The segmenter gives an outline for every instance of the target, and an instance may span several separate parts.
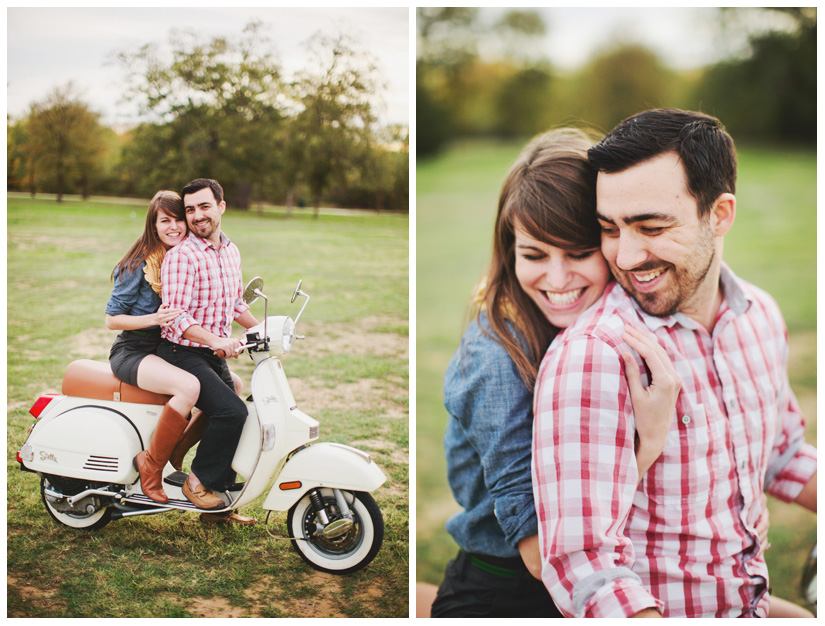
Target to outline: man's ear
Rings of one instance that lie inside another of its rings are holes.
[[[714,218],[714,235],[718,237],[724,236],[734,223],[736,208],[736,200],[734,195],[730,193],[723,193],[715,201],[711,209],[711,214]]]
[[[225,212],[226,206],[226,202],[224,201],[222,201],[218,206],[220,210],[220,214],[222,214]]]

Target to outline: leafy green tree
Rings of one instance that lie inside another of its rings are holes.
[[[342,34],[332,38],[317,33],[309,43],[314,60],[306,70],[299,72],[292,86],[293,99],[300,109],[291,124],[289,156],[294,160],[295,182],[300,180],[306,183],[312,198],[314,216],[317,217],[322,196],[333,184],[344,184],[363,151],[368,150],[375,122],[375,117],[370,100],[377,88],[377,67],[371,58],[355,49],[351,38]]]
[[[241,36],[236,38],[217,37],[203,42],[197,33],[173,31],[170,37],[172,62],[162,61],[157,44],[146,44],[134,52],[117,52],[114,59],[126,72],[127,81],[126,98],[138,101],[144,112],[153,116],[155,129],[144,125],[128,153],[131,160],[130,175],[140,177],[143,185],[160,188],[170,179],[177,181],[199,176],[216,178],[223,184],[232,207],[248,208],[257,188],[264,186],[273,171],[277,171],[280,161],[277,151],[271,149],[283,116],[279,102],[283,95],[280,80],[280,68],[269,49],[269,41],[262,31],[262,23],[254,21],[245,27]],[[158,166],[158,157],[168,168]]]
[[[63,196],[71,185],[79,183],[84,197],[88,197],[91,181],[100,171],[104,146],[104,130],[99,121],[99,115],[91,111],[88,106],[79,100],[71,83],[64,87],[56,88],[42,101],[32,104],[25,123],[26,142],[21,145],[22,153],[20,163],[24,163],[32,194],[37,189],[36,181],[54,190],[57,195],[58,202],[62,202]]]
[[[760,139],[789,140],[813,143],[816,139],[817,115],[817,66],[816,7],[786,7],[767,9],[727,9],[726,16],[730,19],[738,16],[742,19],[755,12],[791,18],[794,25],[792,29],[775,28],[749,36],[749,54],[744,58],[730,58],[716,64],[705,72],[695,98],[706,111],[719,117],[734,136]]]

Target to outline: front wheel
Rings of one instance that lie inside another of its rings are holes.
[[[102,505],[99,497],[94,496],[86,498],[72,506],[68,504],[65,496],[76,495],[91,485],[75,479],[53,476],[43,476],[41,480],[41,496],[46,509],[50,516],[60,524],[76,529],[95,530],[102,528],[112,519],[112,507]]]
[[[335,574],[343,574],[357,571],[371,562],[378,552],[383,541],[384,526],[382,514],[374,499],[368,493],[341,491],[350,509],[352,524],[342,526],[342,521],[348,519],[342,514],[333,490],[324,488],[316,490],[327,516],[327,524],[319,521],[310,493],[305,494],[289,511],[287,519],[288,532],[293,546],[303,559],[315,569]],[[346,529],[345,533],[329,531],[329,535],[324,534],[323,530],[337,527]]]

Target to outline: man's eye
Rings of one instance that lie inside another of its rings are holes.
[[[645,235],[654,236],[660,234],[665,230],[661,227],[642,227],[641,230]]]
[[[602,226],[601,229],[602,234],[606,236],[616,236],[618,233],[618,229],[613,227]]]

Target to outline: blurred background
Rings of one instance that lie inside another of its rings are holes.
[[[281,206],[289,215],[294,208],[344,207],[374,210],[408,211],[409,12],[404,8],[257,9],[13,8],[8,10],[7,185],[11,192],[55,194],[59,202],[65,195],[150,197],[160,188],[176,189],[197,176],[216,177],[224,187],[229,207],[243,209]]]
[[[466,307],[471,291],[489,263],[498,193],[507,169],[530,137],[555,126],[579,125],[605,132],[626,117],[644,109],[666,106],[700,110],[720,118],[738,145],[737,222],[726,237],[725,259],[737,274],[767,290],[778,300],[791,333],[790,381],[806,416],[808,442],[816,440],[816,8],[753,9],[749,8],[635,9],[630,8],[532,9],[428,8],[417,9],[416,120],[416,285],[417,580],[439,584],[447,561],[458,551],[443,524],[458,508],[447,485],[442,439],[448,417],[442,403],[443,374],[467,323]],[[770,500],[772,548],[766,553],[774,594],[802,603],[797,587],[805,557],[816,539],[816,517],[798,508]]]

